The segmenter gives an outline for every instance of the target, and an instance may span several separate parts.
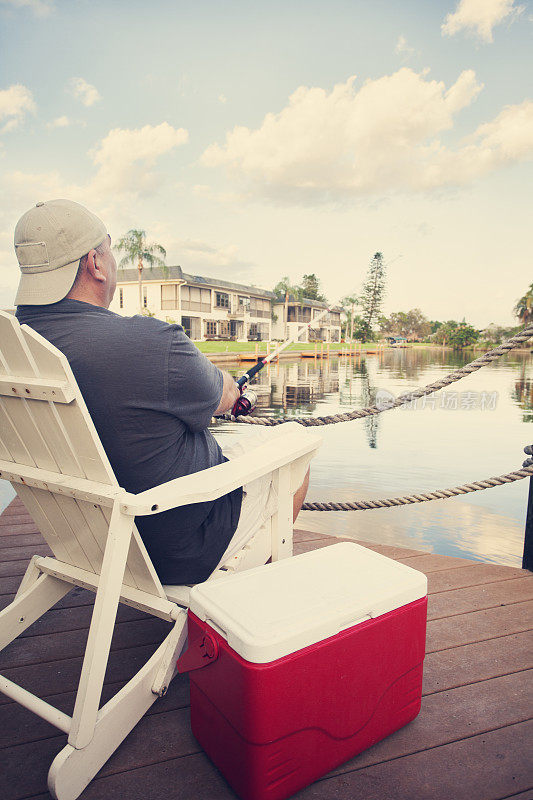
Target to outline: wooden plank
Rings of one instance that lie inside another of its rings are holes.
[[[62,735],[55,727],[18,704],[13,702],[2,706],[2,724],[0,728],[0,759],[6,761],[4,748],[9,748],[32,743],[41,739],[57,737]],[[182,708],[188,709],[189,703],[189,682],[185,676],[177,676],[172,682],[167,693],[148,709],[146,716],[167,714]],[[42,699],[57,707],[62,712],[71,715],[74,706],[75,692],[64,692],[58,694],[48,695]],[[105,684],[102,694],[102,705],[110,699],[127,682],[123,680],[117,682]],[[146,739],[140,743],[143,749],[148,749]],[[179,726],[175,725],[175,735],[179,734]],[[131,756],[132,749],[128,743],[125,749],[129,750]],[[189,712],[187,709],[187,725]]]
[[[438,619],[508,604],[533,599],[533,575],[529,577],[524,577],[472,587],[430,595],[428,603],[428,619]],[[461,624],[459,620],[457,624]]]
[[[5,547],[0,550],[0,556],[3,561],[15,560],[19,561],[24,559],[28,562],[34,554],[43,555],[51,555],[51,549],[44,543],[36,546],[24,547]]]
[[[40,533],[35,531],[35,528],[29,526],[19,526],[22,528],[26,527],[30,530],[4,535],[0,535],[0,557],[4,547],[28,547],[37,546],[45,544],[44,540]]]
[[[29,691],[40,696],[45,696],[65,692],[74,692],[77,688],[82,661],[80,657],[40,663],[37,668],[34,664],[2,669],[2,673],[9,679],[19,684]],[[118,650],[112,650],[106,675],[106,682],[113,682],[129,679],[136,671],[140,669],[157,648],[156,643],[147,645],[138,645]],[[5,696],[0,694],[0,705],[10,702]]]
[[[466,587],[483,585],[494,581],[507,580],[531,576],[529,572],[518,568],[486,564],[475,564],[471,566],[431,573],[428,577],[428,589],[429,593],[443,592]]]
[[[29,516],[13,515],[4,519],[4,516],[0,517],[0,530],[2,537],[19,535],[25,533],[41,534],[35,523]],[[21,520],[16,522],[11,521],[14,519]]]
[[[423,688],[424,694],[430,694],[488,679],[533,668],[533,633],[528,631],[507,636],[435,652],[427,655],[424,664],[424,677]]]
[[[404,562],[414,569],[424,572],[426,574],[452,569],[474,566],[483,562],[454,557],[435,554],[431,553],[413,557],[406,559],[401,555],[396,559],[402,563]]]
[[[80,587],[73,586],[68,594],[53,607],[57,609],[61,608],[80,607],[87,605],[92,605],[94,601],[94,593]],[[0,596],[0,609],[6,607],[14,596],[14,592],[13,594]],[[17,577],[16,579],[20,584],[20,578]]]
[[[321,780],[296,795],[297,800],[352,800],[359,797],[368,800],[408,800],[499,800],[511,791],[525,790],[530,784],[531,776],[528,766],[528,736],[530,729],[527,722],[515,725],[430,750]],[[159,763],[107,776],[97,777],[83,793],[83,800],[125,800],[145,800],[171,796],[179,800],[195,797],[213,800],[234,800],[235,795],[220,775],[203,754],[194,754],[166,760]]]
[[[531,630],[533,626],[533,601],[526,601],[520,603],[483,610],[476,611],[461,615],[460,620],[455,617],[429,621],[427,627],[426,654],[436,651]]]
[[[15,497],[7,507],[2,513],[2,514],[18,513],[26,510],[25,507],[18,497]]]
[[[17,376],[4,374],[0,378],[0,395],[21,397],[27,400],[31,400],[52,401],[62,403],[70,403],[74,398],[74,392],[71,386],[65,381],[49,380],[45,380],[41,378],[27,377],[22,380]]]
[[[530,789],[532,777],[528,736],[533,735],[533,723],[527,721],[418,753],[360,769],[356,771],[321,780],[297,795],[302,800],[331,800],[340,798],[363,797],[367,800],[381,800],[392,797],[405,798],[429,798],[437,800],[499,800],[510,792]],[[108,795],[109,800],[113,800],[113,795]]]
[[[352,767],[360,768],[455,742],[482,733],[528,720],[531,715],[531,687],[532,670],[489,680],[423,697],[421,713],[414,721],[332,772],[339,775]]]
[[[0,562],[0,579],[7,577],[18,577],[20,580],[24,574],[28,565],[28,559],[26,558],[20,560],[13,559],[5,562]]]
[[[7,577],[3,578],[0,582],[0,595],[11,595],[17,591],[19,585],[21,580],[19,576],[13,577]]]
[[[50,634],[19,637],[0,654],[0,672],[7,674],[7,669],[18,667],[34,665],[40,665],[47,662],[55,662],[60,660],[81,657],[85,650],[87,634],[86,630],[74,630],[65,635],[60,632]],[[116,626],[113,636],[113,644],[115,649],[127,648],[134,642],[139,645],[155,643],[159,644],[164,638],[169,629],[169,624],[155,617],[133,622],[125,622]]]
[[[527,683],[513,676],[426,698],[420,716],[411,724],[336,770],[331,775],[361,768],[453,742],[472,735],[506,725],[512,725],[523,720],[527,689]],[[179,758],[201,750],[190,733],[189,712],[187,707],[176,713],[177,704],[170,707],[161,705],[156,715],[146,716],[129,736],[127,741],[111,758],[98,774],[100,778],[109,775],[151,765],[170,758]],[[46,761],[52,749],[52,742],[33,748],[26,739],[26,746],[15,751],[19,761],[26,761],[32,753],[34,761]],[[39,791],[34,775],[26,776],[23,770],[16,788],[20,797]],[[68,714],[69,710],[62,697],[60,703],[54,703]],[[2,755],[8,763],[12,757],[12,750],[5,750]],[[8,726],[12,728],[14,720],[8,717]],[[36,735],[34,741],[44,737]]]
[[[52,521],[48,518],[40,504],[39,499],[38,492],[41,491],[42,495],[48,494],[41,490],[33,490],[24,486],[19,486],[18,490],[26,505],[31,511],[33,517],[36,521],[41,532],[44,538],[53,551],[56,557],[68,563],[71,561],[71,556],[70,551],[66,543],[64,542],[60,532],[56,531],[55,527],[55,523],[60,522],[62,516],[59,510],[55,513],[51,511]],[[47,497],[44,501],[47,506],[51,506]]]
[[[405,559],[417,556],[428,555],[422,551],[393,545],[380,544],[363,540],[355,540],[351,538],[335,537],[331,535],[315,533],[298,529],[295,532],[294,541],[299,544],[315,542],[318,547],[320,542],[324,542],[324,544],[334,544],[340,542],[353,542],[393,559]]]
[[[20,640],[33,636],[50,635],[74,631],[87,630],[90,623],[92,611],[92,603],[81,607],[55,608],[48,612],[20,635]],[[152,618],[143,612],[125,605],[121,605],[117,614],[117,624],[139,620],[148,620]]]
[[[323,533],[317,533],[297,528],[294,528],[293,532],[294,536],[294,540],[299,542],[315,540],[319,540],[325,538],[332,538],[331,535],[321,534]]]

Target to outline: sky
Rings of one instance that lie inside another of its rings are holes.
[[[419,307],[430,319],[465,319],[476,326],[516,324],[512,308],[533,280],[532,212],[533,146],[532,52],[533,6],[520,0],[329,0],[212,1],[0,0],[0,307],[12,307],[20,273],[12,246],[15,221],[36,202],[62,197],[83,203],[104,220],[113,239],[136,227],[167,249],[167,265],[181,264],[183,271],[272,288],[285,274],[298,283],[304,273],[316,273],[330,302],[359,291],[374,252],[382,250],[388,267],[385,313]]]

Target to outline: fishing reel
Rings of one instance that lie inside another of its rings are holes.
[[[231,413],[233,417],[248,415],[254,410],[257,404],[257,396],[255,392],[248,388],[244,389],[241,387],[241,394],[232,409]]]

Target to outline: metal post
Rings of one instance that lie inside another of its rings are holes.
[[[528,506],[527,507],[523,555],[522,568],[533,571],[533,477],[531,477],[529,484]]]

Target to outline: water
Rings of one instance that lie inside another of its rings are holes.
[[[533,441],[533,358],[529,353],[510,354],[410,408],[399,408],[368,419],[327,426],[319,429],[324,441],[317,457],[313,461],[308,499],[329,501],[391,497],[449,487],[515,470],[523,463],[523,447]],[[514,566],[520,566],[529,480],[525,480],[461,497],[397,508],[355,512],[302,512],[296,527],[362,540],[401,545],[442,554],[473,558]],[[254,385],[259,395],[259,413],[267,415],[320,416],[369,405],[384,391],[397,395],[434,381],[474,358],[471,354],[457,354],[428,349],[402,349],[351,360],[336,357],[324,361],[309,359],[286,361],[262,371]],[[236,436],[254,437],[254,429],[245,425],[219,424],[215,430],[218,440]],[[15,495],[9,484],[0,481],[0,511]],[[230,369],[235,375],[243,373],[243,366]]]
[[[308,499],[328,501],[394,497],[449,487],[516,470],[524,460],[523,447],[533,441],[533,357],[528,353],[510,354],[423,401],[419,400],[415,408],[401,408],[384,412],[376,417],[322,427],[323,445],[313,462]],[[521,564],[528,485],[527,480],[451,499],[389,509],[352,512],[301,512],[296,527],[362,540],[413,547],[417,549],[514,566]],[[473,359],[471,354],[428,349],[400,349],[352,360],[336,357],[324,362],[307,359],[281,363],[261,372],[257,388],[261,415],[321,416],[372,404],[384,393],[401,394],[432,382]],[[230,435],[253,436],[253,429],[240,425],[217,427],[217,438]],[[242,375],[243,367],[230,370]]]

